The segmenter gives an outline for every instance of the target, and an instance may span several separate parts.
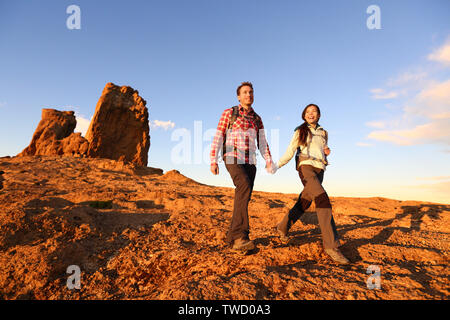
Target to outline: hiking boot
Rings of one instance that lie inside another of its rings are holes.
[[[288,233],[283,232],[280,228],[279,230],[279,226],[277,226],[274,228],[276,233],[279,237],[282,242],[287,243],[290,239],[290,237],[286,234]]]
[[[242,251],[249,251],[255,249],[255,245],[254,245],[253,241],[247,239],[241,238],[239,239],[234,240],[232,248],[233,250]]]
[[[292,221],[289,217],[289,213],[287,213],[283,218],[281,222],[277,224],[277,225],[275,228],[276,231],[282,240],[287,240],[289,239],[288,234],[289,230],[293,223]]]
[[[341,252],[338,248],[333,248],[331,249],[325,249],[325,252],[336,262],[340,264],[349,264],[350,262]]]

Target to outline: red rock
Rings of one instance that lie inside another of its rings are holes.
[[[96,158],[106,158],[110,159],[131,162],[143,166],[147,165],[150,142],[148,118],[148,111],[146,105],[146,101],[140,97],[138,92],[132,88],[127,86],[117,86],[112,83],[107,83],[96,106],[95,114],[92,119],[88,130],[86,134],[86,138],[89,142],[88,156]]]
[[[88,150],[88,141],[82,137],[80,133],[75,133],[73,132],[76,126],[76,119],[73,111],[60,111],[53,109],[42,109],[42,117],[34,133],[30,144],[17,156],[48,155],[85,155]]]

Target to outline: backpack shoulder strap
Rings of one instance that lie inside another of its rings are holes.
[[[230,120],[228,124],[227,129],[224,136],[223,142],[222,153],[222,157],[224,157],[225,151],[226,142],[227,138],[226,137],[227,131],[231,129],[234,123],[239,115],[239,107],[237,106],[233,106],[232,109],[233,109],[231,115]]]
[[[255,116],[257,123],[257,125],[258,131],[259,129],[262,125],[262,119],[255,111],[254,114],[255,112]]]
[[[295,166],[296,170],[299,170],[299,161],[300,163],[299,158],[300,160],[301,147],[299,146],[296,151],[295,158]],[[297,126],[294,130],[294,132],[295,132],[300,129],[300,126],[302,125]]]
[[[233,125],[237,118],[239,114],[239,110],[238,106],[233,106],[232,109],[233,109],[230,120],[228,124],[228,129],[232,128]]]
[[[298,146],[296,156],[298,156],[301,150],[300,146],[299,148]],[[295,132],[300,129],[301,125],[297,126],[294,130],[294,132]]]

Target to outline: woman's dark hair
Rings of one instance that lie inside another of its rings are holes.
[[[306,111],[308,107],[313,106],[316,108],[319,116],[320,118],[320,108],[315,104],[308,104],[304,109],[302,113],[302,118],[304,121],[304,123],[303,124],[299,126],[299,145],[302,146],[306,146],[308,135],[311,133],[307,122],[305,118]]]

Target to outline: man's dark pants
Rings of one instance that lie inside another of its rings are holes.
[[[235,192],[233,213],[230,227],[227,234],[227,242],[232,245],[234,240],[241,238],[249,239],[249,228],[248,205],[251,197],[256,173],[256,166],[253,164],[239,164],[234,161],[231,163],[226,163],[229,161],[225,161],[225,165],[232,179],[235,186]]]

